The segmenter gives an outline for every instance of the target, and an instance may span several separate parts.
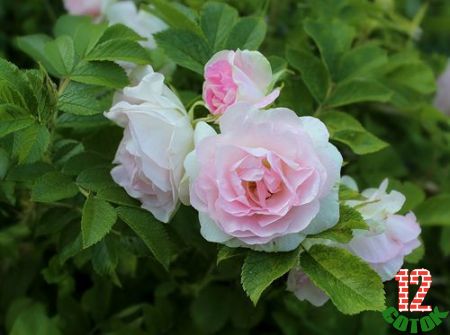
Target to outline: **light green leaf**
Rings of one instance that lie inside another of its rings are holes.
[[[98,86],[88,85],[75,82],[70,82],[58,100],[58,108],[64,112],[79,115],[93,115],[100,114],[106,111],[112,103],[112,95],[102,87]]]
[[[267,30],[267,26],[263,18],[257,17],[246,17],[240,19],[235,25],[232,30],[228,38],[226,45],[226,49],[234,50],[239,49],[257,50],[264,40]]]
[[[23,305],[20,311],[15,319],[11,330],[9,334],[12,335],[61,335],[62,333],[58,327],[58,320],[55,318],[49,318],[43,305],[39,303],[35,303],[30,300],[29,302]]]
[[[113,25],[108,27],[104,32],[99,41],[99,43],[108,42],[106,41],[117,39],[124,39],[132,41],[143,41],[147,39],[143,37],[136,33],[135,31],[128,27],[122,24],[115,24]]]
[[[42,159],[43,156],[47,150],[50,143],[50,134],[48,130],[45,126],[37,124],[33,124],[26,128],[21,130],[14,133],[14,138],[13,151],[18,158],[19,164],[28,163],[32,163]]]
[[[15,117],[15,118],[8,115],[5,115],[0,112],[0,138],[23,129],[30,127],[35,121],[32,117],[28,116],[19,117]]]
[[[75,56],[74,43],[72,39],[68,36],[60,36],[54,40],[50,41],[45,44],[44,49],[46,56],[48,60],[52,65],[56,71],[60,76],[66,76],[70,74],[75,64]]]
[[[87,56],[84,60],[93,61],[123,61],[130,62],[138,64],[149,64],[150,60],[149,55],[143,47],[139,43],[125,39],[115,39],[113,40],[107,41],[97,45]]]
[[[37,102],[36,111],[35,111],[38,117],[41,121],[47,122],[52,119],[54,115],[57,111],[56,109],[57,99],[57,92],[55,86],[45,71],[41,66],[39,70],[29,70],[25,72]]]
[[[39,202],[55,202],[64,199],[73,197],[78,194],[78,189],[71,179],[71,178],[60,173],[61,172],[53,171],[55,172],[50,172],[42,176],[36,180],[32,188],[32,200]]]
[[[355,314],[367,310],[382,311],[385,307],[385,301],[383,285],[381,279],[375,271],[371,269],[369,265],[346,250],[339,248],[322,245],[315,245],[300,255],[300,261],[301,267],[311,280],[330,297],[332,301],[339,311],[345,314]]]
[[[346,144],[356,153],[362,155],[375,152],[384,149],[388,144],[367,131],[357,120],[348,114],[341,112],[331,111],[329,112],[321,113],[319,117],[326,125],[330,133],[330,137],[334,140]]]
[[[170,262],[175,258],[175,250],[174,243],[171,239],[166,227],[158,221],[149,213],[140,209],[125,207],[118,207],[117,212],[119,216],[143,241],[158,261],[167,269],[168,269]]]
[[[339,63],[338,69],[336,77],[339,82],[356,76],[373,77],[377,76],[380,68],[387,63],[388,60],[386,51],[373,43],[368,43],[350,50],[343,55]]]
[[[118,65],[112,62],[80,62],[70,75],[70,79],[82,83],[103,86],[118,89],[126,86],[129,82],[128,78],[124,70]]]
[[[338,84],[330,96],[325,103],[330,107],[338,107],[361,102],[388,102],[392,95],[391,90],[377,81],[368,79],[355,79],[350,81],[346,81]]]
[[[287,59],[291,66],[300,71],[303,81],[311,93],[318,102],[323,102],[326,98],[330,83],[330,79],[328,71],[320,59],[317,58],[309,52],[302,50],[288,49],[286,55]]]
[[[182,30],[192,32],[197,35],[202,36],[202,31],[196,21],[192,16],[188,14],[189,9],[185,7],[180,6],[173,2],[165,0],[152,0],[152,5],[153,3],[154,7],[149,9],[156,14],[166,23],[171,27]]]
[[[208,44],[204,38],[189,31],[173,29],[169,29],[154,35],[158,45],[163,48],[166,55],[179,65],[201,74],[203,73],[203,68],[210,56]]]
[[[442,194],[431,197],[427,199],[422,203],[416,207],[415,212],[419,222],[422,226],[435,225],[446,226],[450,226],[450,193],[442,193]]]
[[[58,73],[47,56],[45,49],[45,45],[52,40],[49,36],[42,34],[37,34],[33,35],[29,35],[16,38],[16,43],[17,47],[29,56],[36,61],[41,63],[50,74],[56,76]]]
[[[295,250],[291,252],[274,253],[250,252],[246,258],[243,265],[241,275],[241,281],[243,288],[254,304],[256,305],[262,293],[271,283],[285,274],[298,263],[299,250]]]
[[[333,240],[342,243],[348,243],[353,237],[353,233],[352,233],[354,229],[361,229],[366,230],[369,228],[367,224],[364,220],[359,212],[353,208],[345,205],[340,205],[340,215],[339,220],[337,224],[331,228],[325,231],[315,235],[310,236],[308,237],[315,238],[320,238]]]
[[[355,31],[354,28],[338,20],[332,21],[314,21],[309,19],[305,21],[304,28],[306,32],[314,41],[318,47],[324,60],[333,76],[333,79],[338,67],[338,63],[343,53],[350,49],[351,44],[355,35]]]
[[[211,48],[211,52],[215,53],[225,48],[225,44],[232,29],[238,18],[238,12],[232,7],[224,3],[208,2],[202,8],[200,19],[200,24],[204,34]]]
[[[82,240],[83,248],[87,248],[103,239],[111,230],[117,219],[117,215],[115,210],[108,202],[89,196],[86,200],[83,208],[81,224]]]

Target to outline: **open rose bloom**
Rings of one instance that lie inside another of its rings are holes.
[[[211,59],[205,66],[204,76],[205,80],[203,88],[203,98],[209,111],[215,115],[220,115],[226,112],[228,108],[237,103],[246,103],[258,108],[263,108],[269,105],[279,96],[280,90],[276,89],[270,92],[273,82],[273,76],[271,67],[269,62],[259,51],[239,50],[235,51],[225,50],[217,53]]]
[[[260,110],[246,104],[238,104],[229,109],[220,120],[220,135],[203,122],[196,127],[195,151],[189,154],[185,162],[186,173],[191,179],[190,200],[192,206],[198,210],[202,236],[209,241],[223,243],[229,246],[243,246],[266,251],[286,251],[295,249],[308,233],[317,233],[336,224],[339,216],[339,210],[336,184],[339,180],[342,157],[335,147],[328,142],[328,130],[320,120],[310,117],[299,117],[291,110],[284,108]]]
[[[142,207],[148,210],[160,221],[168,222],[178,205],[180,183],[183,177],[183,162],[187,153],[191,151],[193,146],[193,130],[186,112],[181,102],[176,96],[164,83],[164,77],[148,67],[143,70],[136,70],[134,74],[137,84],[123,89],[115,98],[116,102],[106,116],[124,128],[124,136],[118,149],[114,162],[117,166],[110,172],[114,181],[125,189],[129,195],[141,201]]]
[[[384,180],[378,189],[373,188],[364,190],[361,194],[365,199],[346,201],[346,204],[357,209],[369,226],[369,230],[353,230],[353,239],[346,245],[334,243],[338,246],[346,249],[366,262],[377,272],[383,281],[392,280],[404,263],[404,257],[409,254],[421,244],[419,237],[421,230],[415,216],[412,212],[402,215],[396,214],[402,207],[405,201],[404,195],[397,191],[386,192],[389,181]],[[301,269],[297,268],[291,271],[288,278],[288,290],[292,291],[300,300],[307,300],[317,306],[324,304],[328,299],[325,293],[315,286]],[[342,183],[356,191],[357,187],[353,179],[345,176]]]

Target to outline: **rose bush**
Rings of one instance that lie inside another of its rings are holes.
[[[0,36],[0,333],[16,335],[143,334],[264,334],[332,334],[385,335],[391,332],[380,312],[396,303],[398,289],[393,277],[398,269],[427,268],[434,278],[424,303],[448,311],[448,271],[444,265],[449,253],[449,122],[445,105],[449,31],[445,24],[450,5],[442,1],[291,0],[277,1],[232,0],[50,1],[26,0],[19,3],[3,1],[0,11],[3,26]],[[449,333],[445,321],[438,330]]]

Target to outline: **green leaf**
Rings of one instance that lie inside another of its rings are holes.
[[[82,240],[83,248],[87,248],[103,239],[111,230],[117,219],[117,215],[115,209],[106,201],[90,196],[86,199],[83,209],[81,222]]]
[[[403,194],[407,198],[401,210],[401,213],[406,213],[414,209],[414,208],[425,200],[425,194],[423,190],[417,185],[411,182],[406,181],[404,182],[400,182],[394,179],[390,178],[389,183],[388,190],[396,190]]]
[[[108,62],[82,62],[78,64],[69,77],[74,81],[87,84],[103,86],[116,89],[122,88],[128,84],[129,82],[128,78],[124,70],[118,65],[112,62]]]
[[[386,51],[382,49],[373,43],[368,43],[353,49],[345,53],[340,61],[336,77],[337,81],[341,81],[358,76],[362,76],[366,77],[369,76],[373,77],[377,75],[381,67],[386,64],[388,60]]]
[[[155,7],[149,9],[156,14],[166,23],[171,27],[186,31],[189,31],[200,36],[202,35],[202,31],[197,23],[191,16],[187,14],[187,8],[183,11],[183,7],[179,6],[175,3],[170,1],[164,0],[152,0],[152,5]]]
[[[423,241],[419,238],[421,243],[420,246],[415,249],[409,254],[405,257],[405,262],[411,263],[412,264],[416,264],[420,262],[423,258],[425,254],[425,249]]]
[[[92,259],[92,264],[94,269],[99,275],[104,276],[109,276],[116,277],[115,270],[118,264],[119,258],[117,247],[113,244],[113,240],[107,237],[101,241],[93,246]]]
[[[330,133],[330,137],[334,140],[346,144],[356,153],[362,155],[375,152],[384,149],[388,144],[367,131],[357,120],[348,114],[341,112],[331,111],[329,112],[321,113],[319,117],[326,125]]]
[[[244,18],[241,18],[233,28],[228,38],[226,45],[226,49],[234,50],[239,49],[257,50],[264,40],[267,30],[267,26],[263,18],[257,17],[248,17]]]
[[[417,216],[419,223],[423,226],[435,225],[446,226],[450,226],[450,193],[442,193],[442,194],[431,197],[427,199],[422,203],[416,207],[415,212]]]
[[[64,199],[73,197],[78,194],[78,189],[70,177],[66,176],[59,172],[55,171],[46,174],[37,179],[34,184],[32,190],[32,200],[39,202],[55,202]]]
[[[207,2],[202,9],[200,19],[200,24],[204,34],[211,48],[211,52],[215,53],[225,48],[225,44],[234,25],[238,19],[238,13],[234,8],[223,3]]]
[[[171,239],[166,227],[158,221],[149,213],[144,210],[126,207],[118,207],[117,212],[119,216],[143,241],[158,261],[167,269],[168,269],[170,262],[174,259],[175,253],[175,249],[173,241]]]
[[[441,234],[440,241],[440,247],[444,256],[448,257],[450,254],[450,227],[443,227]]]
[[[98,191],[102,189],[116,186],[111,177],[109,168],[101,167],[95,167],[82,171],[76,179],[76,184],[88,190],[94,191]]]
[[[312,238],[320,238],[333,240],[342,243],[348,243],[353,237],[353,229],[359,229],[366,230],[369,228],[367,224],[364,220],[360,213],[355,209],[345,205],[340,205],[340,215],[338,223],[330,229],[315,235],[309,236]]]
[[[338,107],[361,102],[388,102],[392,95],[392,91],[388,88],[375,80],[365,79],[355,79],[350,81],[346,81],[338,84],[330,96],[325,103],[330,107]]]
[[[209,59],[210,56],[208,44],[204,38],[190,31],[175,29],[169,29],[155,35],[155,38],[159,47],[163,48],[166,55],[170,58],[177,64],[200,74],[203,74],[203,68]]]
[[[330,79],[328,71],[320,59],[317,58],[310,53],[304,50],[300,50],[288,49],[286,56],[288,61],[291,66],[300,71],[303,81],[311,93],[318,102],[322,102],[325,100],[330,84]]]
[[[339,199],[341,202],[347,200],[363,200],[365,199],[359,192],[354,190],[343,184],[340,184],[339,187]]]
[[[216,263],[217,265],[223,261],[228,259],[245,255],[245,251],[239,248],[232,248],[225,246],[220,246],[218,251]]]
[[[0,180],[3,180],[8,170],[10,162],[8,153],[7,152],[7,151],[0,147]]]
[[[52,40],[49,36],[42,34],[37,34],[33,35],[29,35],[16,38],[16,43],[17,47],[37,62],[41,63],[50,74],[56,76],[58,73],[47,56],[45,49],[45,45]]]
[[[354,28],[340,21],[336,20],[331,22],[327,21],[322,22],[320,21],[314,21],[309,19],[304,22],[304,28],[306,32],[314,41],[318,47],[322,56],[330,71],[333,75],[337,70],[339,61],[343,53],[350,49],[351,44],[355,35],[355,31]]]
[[[208,334],[214,334],[224,327],[230,316],[231,309],[233,308],[230,294],[226,287],[214,286],[208,286],[200,292],[197,298],[193,302],[191,306],[191,313],[194,323],[204,332]]]
[[[68,36],[60,36],[54,40],[47,42],[44,48],[45,53],[48,60],[52,65],[56,71],[59,76],[68,76],[71,72],[75,64],[75,56],[74,43],[72,39]]]
[[[59,109],[67,113],[78,115],[92,115],[101,114],[107,110],[112,103],[112,95],[107,91],[103,87],[83,84],[75,82],[70,82],[60,97],[59,96],[58,105]]]
[[[139,208],[141,204],[136,200],[130,197],[123,188],[116,186],[118,187],[110,187],[99,189],[96,195],[97,198],[101,199],[106,200],[112,203],[124,206],[127,206]]]
[[[429,66],[424,63],[416,62],[402,65],[398,67],[394,70],[388,73],[387,77],[387,81],[391,84],[397,85],[400,87],[405,87],[410,89],[418,93],[425,94],[429,94],[433,93],[436,89],[436,80],[432,70]]]
[[[15,319],[11,330],[9,334],[12,335],[61,335],[62,333],[58,327],[58,318],[48,318],[45,308],[42,304],[30,301],[30,302],[22,306],[22,308]]]
[[[21,130],[14,133],[14,138],[13,151],[18,158],[19,164],[28,163],[32,163],[42,159],[43,156],[47,150],[50,143],[50,134],[48,130],[45,126],[37,124],[33,124],[26,128]]]
[[[8,115],[3,115],[0,111],[0,138],[10,134],[29,127],[36,122],[35,121],[31,116],[17,117],[15,118]]]
[[[108,42],[106,41],[117,39],[124,39],[132,41],[143,41],[147,39],[143,37],[136,33],[135,31],[128,27],[122,24],[115,24],[113,25],[108,27],[104,32],[99,41],[99,43]]]
[[[246,258],[243,265],[241,275],[241,282],[244,290],[250,298],[252,302],[256,305],[262,293],[271,283],[285,274],[298,263],[299,250],[295,250],[291,252],[274,253],[250,252]]]
[[[64,165],[62,171],[64,174],[73,175],[78,175],[83,171],[92,168],[109,166],[110,162],[98,154],[94,152],[84,152],[70,158]]]
[[[300,261],[301,267],[311,280],[330,297],[332,301],[339,311],[345,314],[355,314],[367,310],[382,311],[385,307],[385,301],[383,285],[381,279],[375,271],[366,263],[346,250],[339,248],[322,245],[315,245],[300,255]]]
[[[97,45],[87,56],[84,60],[93,61],[123,61],[130,62],[138,64],[149,64],[150,60],[149,55],[143,47],[139,43],[125,39],[113,39],[115,40],[110,40]]]
[[[39,70],[29,70],[25,72],[37,102],[36,114],[41,121],[47,122],[52,119],[56,112],[57,98],[57,92],[55,86],[45,71],[41,66]]]

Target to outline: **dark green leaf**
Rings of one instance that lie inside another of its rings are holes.
[[[32,191],[32,200],[39,202],[55,202],[64,199],[73,197],[78,194],[78,189],[70,177],[64,175],[59,172],[54,171],[46,174],[37,179],[33,186]]]

